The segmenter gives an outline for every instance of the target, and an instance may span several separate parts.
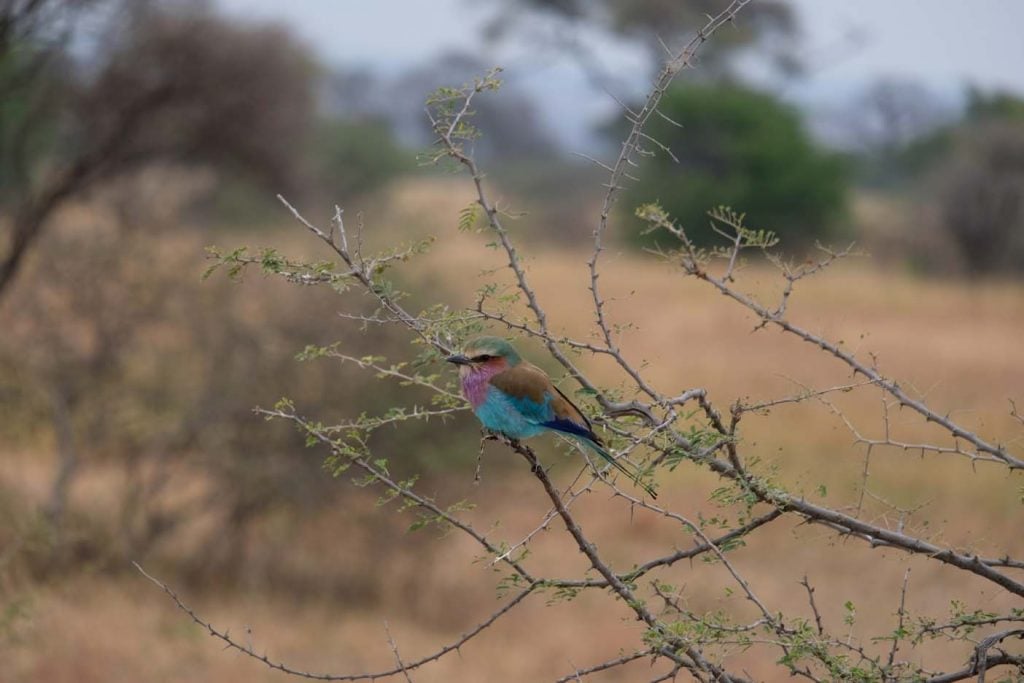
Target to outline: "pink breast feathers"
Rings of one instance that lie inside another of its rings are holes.
[[[505,368],[499,367],[495,367],[490,364],[486,364],[481,367],[475,367],[461,378],[463,394],[471,404],[475,410],[482,405],[486,399],[489,388],[489,379],[503,370]]]

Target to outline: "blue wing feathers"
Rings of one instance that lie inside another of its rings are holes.
[[[597,437],[588,427],[564,418],[557,418],[541,423],[544,427],[561,432],[582,438],[595,443],[601,443]]]
[[[599,437],[595,434],[585,416],[564,394],[551,384],[547,376],[540,371],[525,367],[518,375],[504,377],[517,369],[510,370],[491,379],[491,385],[485,401],[474,409],[477,416],[486,427],[515,439],[528,438],[550,429],[573,438],[582,445],[592,450],[613,467],[634,481],[653,498],[657,498],[655,490],[640,478],[642,474],[635,465],[626,461],[621,462],[605,449]],[[540,380],[548,386],[535,386]],[[502,378],[507,381],[497,381]]]

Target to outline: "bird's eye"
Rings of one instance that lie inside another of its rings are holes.
[[[484,362],[490,360],[493,356],[486,354],[479,354],[481,355],[474,356],[471,360],[474,362]]]

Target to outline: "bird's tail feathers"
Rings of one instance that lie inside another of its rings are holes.
[[[627,461],[625,464],[621,461],[617,459],[601,445],[585,437],[577,437],[577,440],[588,447],[599,455],[615,468],[628,477],[638,486],[646,492],[653,498],[657,499],[657,494],[651,485],[642,480],[642,471],[638,467]]]

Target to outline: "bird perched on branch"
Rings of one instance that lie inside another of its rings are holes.
[[[608,452],[584,415],[553,383],[544,371],[523,359],[508,340],[484,335],[470,341],[461,354],[452,355],[446,359],[459,367],[462,390],[477,416],[486,428],[515,440],[528,438],[549,431],[560,433],[591,449],[609,463],[632,479],[650,495],[656,497],[655,490],[641,481],[639,471],[631,465],[629,469]]]

